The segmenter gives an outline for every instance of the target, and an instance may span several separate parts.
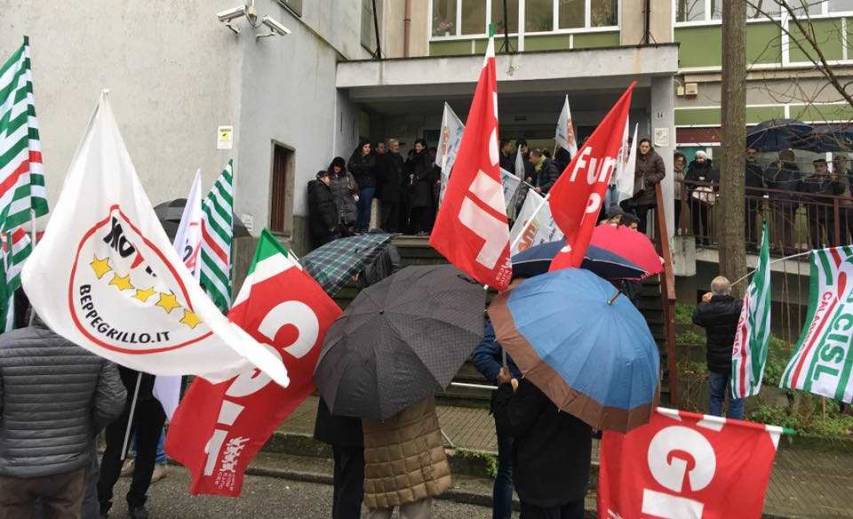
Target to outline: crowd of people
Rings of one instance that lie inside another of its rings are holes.
[[[404,158],[398,139],[374,142],[361,141],[348,160],[336,156],[327,169],[318,171],[315,179],[308,183],[309,230],[315,247],[341,237],[367,232],[370,227],[373,201],[379,200],[378,218],[375,226],[387,232],[426,236],[431,232],[440,200],[442,176],[440,166],[436,164],[436,148],[428,146],[424,139],[417,139]],[[558,147],[553,151],[529,147],[526,140],[501,139],[499,145],[499,166],[507,171],[519,174],[516,155],[520,152],[523,169],[523,182],[516,197],[516,211],[522,206],[527,192],[532,190],[541,195],[546,195],[570,162],[573,156],[566,149]],[[639,218],[639,228],[645,231],[648,210],[656,208],[655,187],[666,175],[664,163],[647,137],[639,141],[635,180],[635,196],[621,204],[621,209]],[[612,207],[602,211],[602,219]]]
[[[746,189],[745,210],[745,229],[748,242],[757,242],[760,237],[758,221],[763,218],[771,222],[773,244],[780,252],[790,253],[803,248],[814,248],[846,242],[850,234],[853,215],[853,199],[851,193],[853,174],[849,168],[846,154],[836,153],[830,162],[820,156],[811,161],[811,171],[800,169],[794,149],[786,149],[779,152],[776,159],[764,164],[759,160],[757,150],[748,147],[746,151],[746,164],[744,179]],[[675,204],[675,217],[682,230],[690,230],[700,245],[710,244],[714,227],[714,208],[719,196],[720,170],[703,151],[697,151],[694,159],[688,164],[684,154],[676,153],[674,157],[674,177],[676,181]],[[834,201],[832,197],[839,197],[838,226],[836,231]],[[686,207],[691,216],[682,221],[681,216]],[[797,236],[798,226],[803,227],[801,236]]]

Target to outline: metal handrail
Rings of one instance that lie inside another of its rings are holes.
[[[678,380],[676,354],[675,327],[675,309],[676,305],[675,278],[672,262],[672,257],[666,220],[666,213],[663,194],[660,184],[656,184],[655,191],[657,208],[655,212],[656,234],[656,244],[660,255],[664,261],[664,272],[660,275],[661,287],[661,301],[664,317],[664,333],[667,356],[667,367],[669,374],[669,380],[670,400],[673,407],[678,407]]]

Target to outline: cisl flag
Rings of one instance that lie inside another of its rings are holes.
[[[809,304],[805,327],[797,345],[797,351],[788,363],[780,382],[780,387],[803,390],[847,403],[853,403],[853,331],[853,246],[845,246],[812,251],[811,258]]]
[[[484,63],[474,95],[460,146],[444,198],[439,210],[429,243],[454,265],[480,282],[503,291],[508,285],[512,274],[509,253],[509,232],[499,163],[496,72],[493,38],[489,38]]]
[[[680,518],[761,518],[765,494],[782,428],[774,426],[659,408],[648,423],[625,434],[608,431],[604,431],[600,451],[600,466],[598,496],[598,517],[630,519],[645,517]]]
[[[195,374],[220,379],[227,378],[251,363],[270,375],[278,384],[288,385],[287,373],[280,360],[237,326],[228,322],[204,293],[178,256],[159,222],[138,178],[116,124],[107,96],[104,92],[68,172],[62,191],[43,238],[25,265],[22,275],[23,286],[35,311],[52,330],[93,353],[132,369],[157,375]]]
[[[554,184],[548,195],[552,217],[566,236],[565,261],[552,261],[551,270],[568,267],[579,267],[583,260],[603,203],[610,178],[615,169],[630,106],[635,82],[632,83],[595,130]]]
[[[192,475],[191,494],[240,495],[245,469],[281,421],[289,415],[314,390],[313,375],[326,331],[342,311],[315,280],[305,273],[284,247],[265,229],[259,241],[252,266],[228,316],[256,338],[270,346],[288,364],[291,382],[287,390],[270,383],[269,377],[250,369],[230,380],[214,385],[202,379],[195,380],[181,403],[169,428],[166,444],[168,454],[188,468]]]

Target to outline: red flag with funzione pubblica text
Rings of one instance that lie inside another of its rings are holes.
[[[635,519],[649,517],[672,518],[760,518],[779,439],[783,431],[780,427],[668,409],[658,408],[648,423],[627,433],[604,431],[601,445],[598,496],[598,517],[602,519]]]
[[[314,391],[313,375],[326,331],[342,311],[313,278],[304,272],[294,258],[271,234],[263,230],[250,271],[229,315],[229,319],[276,352],[288,368],[290,383],[286,389],[272,382],[270,378],[251,367],[234,378],[215,385],[202,378],[196,378],[178,408],[168,430],[166,449],[169,456],[184,465],[191,473],[190,493],[197,494],[240,496],[246,467],[281,422]]]
[[[472,101],[461,142],[430,239],[430,245],[443,255],[449,262],[478,281],[499,290],[505,289],[509,284],[512,273],[509,250],[509,231],[499,163],[496,70],[493,38],[489,38],[484,62]]]
[[[554,220],[565,236],[566,247],[552,259],[550,270],[581,266],[601,209],[604,203],[606,190],[617,163],[617,156],[622,143],[622,138],[627,121],[635,82],[632,82],[627,89],[586,141],[550,190],[548,197],[550,209]]]

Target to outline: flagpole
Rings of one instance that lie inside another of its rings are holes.
[[[31,236],[32,247],[34,251],[37,244],[36,222],[36,218],[35,213],[30,207]],[[28,321],[28,326],[32,326],[34,321],[35,311],[30,304],[30,313]],[[10,250],[11,252],[11,237],[8,242]],[[14,297],[13,299],[13,306],[14,304]]]
[[[128,422],[124,438],[121,457],[120,460],[124,461],[126,457],[129,440],[131,432],[133,419],[138,398],[139,389],[141,382],[142,372],[138,372],[138,374],[130,409],[129,413]]]
[[[814,251],[810,250],[808,251],[783,257],[769,262],[767,266],[777,263],[810,254]],[[743,281],[753,274],[757,271],[757,269],[753,269],[743,276],[739,278],[730,284],[733,286]]]

